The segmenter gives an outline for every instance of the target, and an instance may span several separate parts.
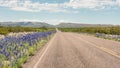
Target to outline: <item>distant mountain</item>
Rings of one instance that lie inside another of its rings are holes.
[[[106,24],[86,24],[74,23],[61,23],[57,25],[56,26],[56,27],[65,28],[74,28],[87,27],[107,27],[105,26],[109,27],[107,26],[112,26],[114,25]]]
[[[0,22],[0,25],[5,26],[18,26],[31,27],[52,27],[65,28],[74,28],[87,27],[107,27],[105,26],[109,27],[107,26],[112,26],[114,25],[106,24],[88,24],[74,23],[61,23],[57,25],[54,25],[48,24],[44,22]]]
[[[1,25],[4,26],[18,26],[31,27],[55,27],[52,25],[48,24],[44,22],[0,22]]]

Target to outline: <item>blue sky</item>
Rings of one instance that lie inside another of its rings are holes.
[[[77,23],[100,24],[120,24],[120,0],[0,0],[0,21],[35,21],[46,22],[50,24],[57,24],[61,22],[68,22]]]

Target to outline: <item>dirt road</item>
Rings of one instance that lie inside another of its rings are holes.
[[[81,34],[73,33],[57,32],[53,38],[49,41],[47,45],[46,45],[32,58],[31,59],[28,63],[24,65],[24,68],[120,68],[120,42],[113,41],[111,40],[107,40],[90,36],[85,35]]]

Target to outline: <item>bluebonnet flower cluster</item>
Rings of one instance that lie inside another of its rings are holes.
[[[96,37],[100,37],[104,38],[113,39],[120,40],[120,35],[113,35],[101,33],[96,33],[95,35]]]
[[[1,61],[7,60],[8,61],[12,61],[16,60],[22,56],[26,54],[26,52],[24,51],[26,51],[28,47],[36,45],[42,38],[46,38],[50,35],[56,32],[54,31],[50,31],[46,32],[36,32],[31,34],[27,34],[22,36],[15,37],[11,36],[6,36],[5,38],[1,39],[0,40],[0,57],[4,57],[2,58],[0,58],[1,60],[0,61],[3,60]]]

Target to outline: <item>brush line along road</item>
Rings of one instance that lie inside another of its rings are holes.
[[[98,38],[91,36],[80,34],[75,33],[63,32],[58,31],[55,35],[40,51],[29,61],[24,66],[24,68],[120,68],[120,42],[118,42],[110,40],[106,40],[104,39]]]

